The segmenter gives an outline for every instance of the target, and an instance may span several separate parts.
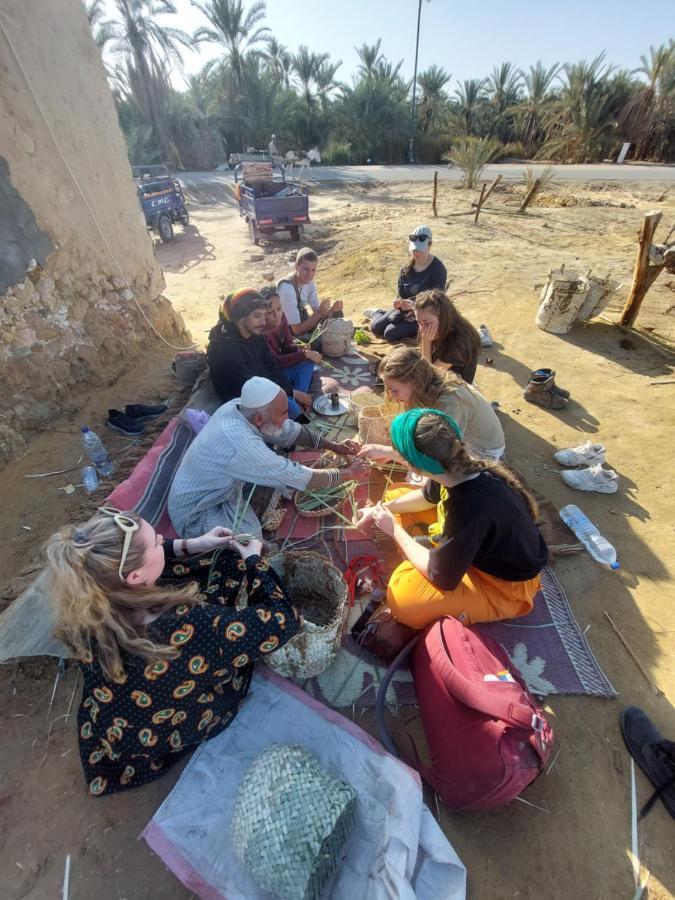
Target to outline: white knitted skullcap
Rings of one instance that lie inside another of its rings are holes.
[[[267,405],[275,399],[281,390],[280,386],[265,377],[255,376],[246,381],[241,390],[240,405],[248,409],[258,409]]]

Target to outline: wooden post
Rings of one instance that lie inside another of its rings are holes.
[[[481,208],[483,204],[486,190],[486,184],[485,181],[482,185],[480,197],[478,201],[474,220],[474,224],[477,224]]]
[[[436,169],[434,173],[433,189],[433,193],[432,206],[434,217],[437,217],[437,200],[438,178],[438,172]]]
[[[630,326],[634,324],[640,309],[641,304],[649,288],[661,270],[661,267],[653,266],[651,272],[649,264],[649,253],[655,231],[662,216],[661,211],[653,211],[645,215],[638,239],[638,250],[630,292],[618,323],[623,326]]]
[[[492,192],[501,181],[502,179],[502,175],[498,174],[489,187],[483,199],[483,203],[485,203],[489,197]]]
[[[523,214],[534,198],[539,189],[541,185],[541,181],[538,177],[534,182],[531,188],[527,194],[518,212],[519,214]]]

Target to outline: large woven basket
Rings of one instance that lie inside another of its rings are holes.
[[[397,404],[387,402],[380,405],[363,407],[359,410],[358,419],[358,433],[362,443],[391,443],[389,431],[391,423],[396,416],[402,411],[401,407]]]
[[[347,586],[339,570],[319,554],[313,551],[288,551],[277,554],[270,559],[270,564],[287,585],[291,600],[303,615],[304,623],[299,633],[278,650],[265,657],[266,664],[280,675],[300,681],[319,675],[332,663],[340,642],[344,620],[348,611],[348,591]]]
[[[351,349],[351,341],[354,330],[353,322],[349,320],[338,318],[334,319],[329,319],[321,336],[321,353],[330,357],[341,357],[349,353]]]
[[[235,803],[232,821],[232,839],[235,852],[253,880],[263,889],[284,900],[321,900],[333,874],[340,864],[345,844],[353,828],[358,797],[351,786],[336,779],[323,769],[315,757],[299,746],[273,744],[258,755],[241,782]]]

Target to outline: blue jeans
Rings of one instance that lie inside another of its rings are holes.
[[[311,384],[314,372],[314,363],[308,360],[284,369],[283,372],[286,378],[294,389],[308,393]],[[289,397],[288,402],[289,418],[296,419],[303,411],[302,407],[293,397]]]

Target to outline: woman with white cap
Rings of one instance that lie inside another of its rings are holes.
[[[416,338],[419,330],[414,311],[414,300],[418,294],[436,288],[444,291],[447,279],[447,271],[442,262],[431,253],[432,241],[432,231],[427,225],[419,225],[409,236],[409,249],[412,257],[401,270],[398,281],[398,295],[391,310],[378,310],[372,311],[371,331],[392,344],[410,338]]]

